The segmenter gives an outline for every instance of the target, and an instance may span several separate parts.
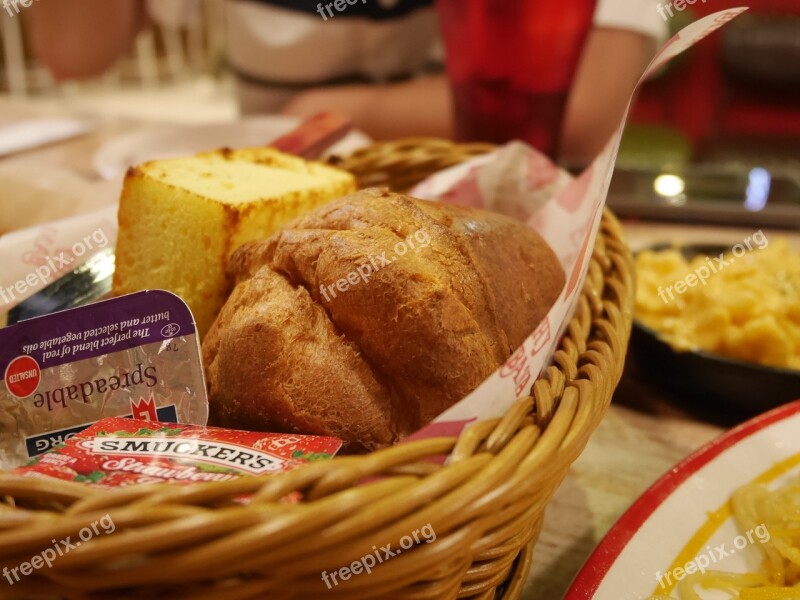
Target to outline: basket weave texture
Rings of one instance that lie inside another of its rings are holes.
[[[77,541],[79,531],[107,514],[114,522],[115,532],[92,539],[12,585],[0,576],[0,598],[177,598],[208,599],[405,598],[417,600],[518,598],[522,592],[546,505],[604,415],[620,377],[631,328],[634,285],[632,259],[615,218],[606,211],[578,308],[552,361],[533,386],[530,396],[519,399],[505,417],[476,424],[457,438],[438,438],[404,444],[362,456],[344,456],[282,474],[187,486],[141,485],[108,492],[75,483],[0,475],[0,570],[17,566],[69,536]],[[372,145],[339,163],[357,175],[363,186],[384,185],[403,191],[433,172],[492,149],[489,145],[458,145],[439,140],[413,139]],[[336,572],[367,555],[399,550],[402,539],[427,525],[437,536],[435,542],[418,544],[370,569],[327,586],[321,574]],[[293,492],[302,492],[303,500],[295,505],[280,501]],[[246,507],[234,499],[244,493],[256,495]],[[446,465],[432,458],[450,455]]]

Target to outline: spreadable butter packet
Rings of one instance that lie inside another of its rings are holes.
[[[60,444],[104,417],[131,417],[144,420],[205,425],[208,415],[206,389],[194,319],[188,307],[177,295],[163,291],[145,291],[26,321],[0,330],[0,372],[4,376],[0,388],[0,467],[12,468]]]

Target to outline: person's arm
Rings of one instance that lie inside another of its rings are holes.
[[[378,85],[350,85],[315,88],[299,94],[284,108],[283,113],[306,118],[323,111],[339,112],[350,116],[356,127],[376,139],[394,139],[411,136],[453,137],[451,97],[446,77],[442,75],[421,78],[401,83]]]
[[[590,33],[575,77],[565,115],[560,148],[560,159],[567,164],[584,163],[593,159],[603,148],[619,125],[632,93],[653,53],[654,47],[653,39],[637,32],[615,29],[598,28]]]
[[[110,68],[132,46],[143,18],[143,8],[140,0],[59,0],[35,3],[24,15],[33,53],[53,74],[57,80],[89,78],[100,75]]]

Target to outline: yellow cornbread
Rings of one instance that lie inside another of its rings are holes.
[[[266,147],[233,151],[225,149],[186,158],[155,161],[130,169],[126,177],[119,206],[119,229],[113,290],[117,296],[145,289],[164,289],[180,295],[192,309],[201,337],[207,332],[230,291],[230,283],[226,274],[227,259],[238,246],[246,242],[265,238],[301,213],[356,190],[356,180],[348,173],[319,163],[309,162]]]

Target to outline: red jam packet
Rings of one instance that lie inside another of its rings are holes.
[[[157,482],[188,483],[223,481],[248,476],[287,471],[307,463],[332,458],[342,445],[341,440],[330,437],[248,432],[209,427],[119,418],[105,418],[14,471],[29,477],[48,477],[85,483],[102,487],[116,487]]]

